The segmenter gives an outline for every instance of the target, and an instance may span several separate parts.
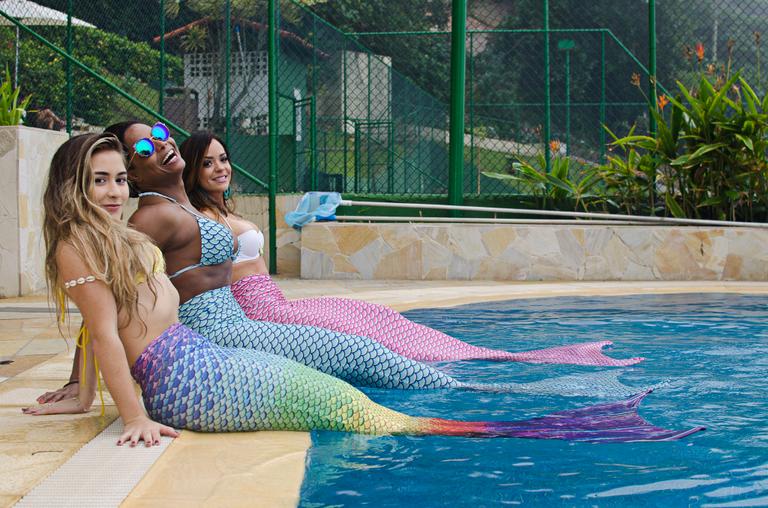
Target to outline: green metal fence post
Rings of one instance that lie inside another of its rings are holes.
[[[344,188],[347,188],[348,172],[348,153],[347,110],[347,98],[348,94],[347,85],[346,63],[347,59],[346,40],[345,38],[342,42],[341,66],[342,76],[342,118],[343,153]],[[356,171],[354,178],[354,191],[358,192],[357,183],[358,176]],[[355,160],[355,166],[357,163]],[[357,135],[355,131],[355,136]]]
[[[231,82],[230,78],[231,50],[231,0],[226,0],[225,7],[225,56],[224,54],[225,62],[225,143],[230,147],[231,114],[230,107],[230,88]],[[272,260],[270,257],[270,265]],[[269,246],[271,250],[272,245]]]
[[[73,75],[71,62],[68,58],[66,61],[66,127],[67,133],[71,136],[72,132],[73,114]],[[73,0],[68,0],[67,5],[67,52],[69,56],[72,56],[73,48],[72,15],[73,5]]]
[[[295,192],[297,189],[300,157],[302,152],[297,139],[297,133],[301,128],[299,124],[300,111],[303,106],[303,101],[298,101],[292,98],[291,98],[293,106],[292,111],[293,118],[292,127],[291,138],[293,141],[294,152],[293,159],[293,169],[292,173],[293,175],[294,185],[287,188]]]
[[[566,133],[565,137],[566,147],[566,155],[570,157],[571,150],[570,143],[571,121],[571,108],[570,55],[575,46],[575,41],[572,39],[563,39],[558,42],[558,50],[565,51],[565,88],[566,96],[565,100],[566,116]]]
[[[657,98],[657,56],[656,17],[656,11],[655,0],[648,0],[648,20],[649,52],[648,59],[649,81],[649,99],[651,102],[651,107],[655,107]],[[649,130],[651,135],[655,135],[657,127],[653,116],[649,114]]]
[[[543,139],[545,159],[546,172],[549,173],[551,168],[551,155],[549,145],[551,134],[551,86],[550,45],[550,31],[549,4],[549,0],[543,0],[544,18],[544,31],[545,41],[544,53],[545,81],[544,85],[545,103],[544,134],[544,139]]]
[[[312,76],[311,85],[312,83],[310,110],[311,119],[310,124],[311,148],[311,153],[310,158],[311,162],[310,171],[310,191],[317,191],[318,179],[317,175],[319,162],[317,155],[317,127],[316,104],[316,97],[318,93],[317,85],[318,81],[318,72],[317,27],[317,18],[313,15],[312,44]],[[345,188],[347,182],[344,182],[341,191]]]
[[[310,185],[310,190],[317,191],[318,177],[317,173],[318,169],[317,146],[316,104],[316,100],[314,95],[310,97],[310,113],[311,117],[310,124]]]
[[[356,120],[354,123],[354,190],[355,194],[359,192],[360,170],[360,150],[361,152],[360,143],[360,138],[359,125]]]
[[[600,62],[600,100],[599,113],[600,117],[599,136],[599,140],[600,146],[599,150],[600,156],[600,163],[604,165],[606,158],[606,135],[605,128],[607,120],[606,115],[606,49],[605,32],[603,29],[600,33],[601,43]]]
[[[466,32],[467,0],[452,0],[451,66],[451,86],[449,160],[448,202],[452,205],[461,205],[463,201],[464,143],[465,91],[466,59]],[[454,211],[451,215],[460,216],[459,212]]]
[[[394,137],[394,130],[393,123],[389,120],[387,133],[388,137],[387,156],[387,173],[388,177],[387,182],[387,192],[391,195],[394,191],[394,152],[395,148]]]
[[[277,26],[277,0],[268,0],[268,116],[269,130],[268,134],[269,146],[269,239],[269,271],[274,275],[277,271],[276,221],[277,166],[277,142],[278,138],[277,125],[277,46],[276,42]],[[229,8],[229,0],[227,4]]]
[[[367,184],[366,192],[370,193],[372,190],[372,179],[371,144],[371,129],[370,122],[372,121],[371,104],[372,95],[371,76],[371,54],[367,52],[367,93],[366,120],[366,141],[365,145],[366,149]],[[373,181],[374,187],[375,185],[375,181]]]
[[[469,112],[470,118],[469,122],[470,138],[470,184],[476,194],[480,195],[480,177],[475,158],[475,130],[474,107],[474,68],[475,60],[473,56],[474,52],[474,43],[473,34],[471,31],[469,34],[470,41],[469,46],[469,66],[470,70],[469,75]]]
[[[159,99],[158,110],[160,114],[164,114],[165,83],[165,21],[166,21],[165,14],[165,0],[160,0],[161,17],[160,20],[160,66]]]
[[[570,156],[571,150],[570,140],[571,118],[571,101],[570,78],[570,51],[566,51],[566,60],[565,64],[566,70],[566,84],[565,82],[566,90],[566,156]]]

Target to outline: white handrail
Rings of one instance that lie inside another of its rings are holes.
[[[768,224],[762,223],[753,223],[733,221],[723,221],[696,219],[682,219],[678,218],[645,216],[584,212],[575,212],[527,209],[468,206],[454,205],[386,202],[346,200],[342,199],[340,205],[345,206],[362,206],[417,209],[451,210],[494,213],[501,213],[548,216],[596,219],[623,221],[629,221],[639,223],[675,224],[684,225],[761,228],[768,229]]]
[[[595,220],[586,221],[582,220],[563,220],[529,219],[487,218],[461,217],[463,218],[439,217],[414,217],[392,216],[355,216],[337,215],[336,220],[343,221],[380,222],[445,223],[488,223],[511,224],[541,224],[564,225],[640,225],[645,223],[625,221]]]

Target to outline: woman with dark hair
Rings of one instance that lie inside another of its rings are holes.
[[[257,226],[237,215],[228,196],[232,175],[229,153],[223,140],[211,132],[197,131],[180,145],[181,156],[187,163],[184,172],[184,186],[191,203],[195,208],[219,222],[228,224],[237,236],[240,251],[234,260],[232,278],[232,293],[248,317],[254,320],[322,327],[342,333],[370,337],[398,354],[419,361],[443,361],[481,359],[487,360],[610,366],[625,366],[641,362],[642,358],[619,360],[604,355],[601,350],[609,341],[594,342],[516,353],[474,346],[431,328],[413,322],[388,307],[351,299],[327,297],[287,300],[269,275],[263,256],[264,236]]]

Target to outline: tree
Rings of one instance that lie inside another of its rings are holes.
[[[225,96],[227,56],[226,51],[227,24],[226,19],[227,0],[166,0],[165,5],[165,13],[168,18],[175,19],[181,14],[194,14],[197,18],[185,26],[180,46],[184,53],[198,53],[209,52],[215,54],[213,69],[214,88],[213,105],[210,128],[216,131],[224,131],[226,119],[223,113]],[[248,41],[248,46],[257,53],[265,51],[267,40],[267,0],[229,0],[231,34],[234,53]],[[244,64],[239,71],[245,73],[244,77],[237,81],[242,84],[238,90],[232,90],[229,106],[234,112],[248,95],[250,86],[260,69],[255,65],[248,65]],[[280,13],[284,22],[288,22],[300,16],[302,6],[291,2],[284,2]],[[301,4],[309,6],[324,2],[327,0],[303,0]]]

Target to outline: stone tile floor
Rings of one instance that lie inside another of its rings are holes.
[[[22,415],[20,408],[32,404],[39,394],[59,387],[68,379],[74,347],[74,337],[79,321],[77,315],[60,331],[44,297],[0,299],[0,507],[11,506],[113,421],[117,416],[117,411],[107,393],[104,418],[96,408],[86,415],[35,417]],[[159,506],[296,506],[304,469],[305,452],[310,443],[308,433],[270,432],[218,435],[208,435],[186,432],[176,439],[124,502],[124,506],[138,507]],[[444,307],[483,301],[554,296],[695,292],[727,292],[768,294],[768,283],[694,282],[609,282],[545,283],[428,281],[319,281],[282,279],[277,281],[288,298],[323,296],[342,296],[386,304],[400,311],[421,307]]]

